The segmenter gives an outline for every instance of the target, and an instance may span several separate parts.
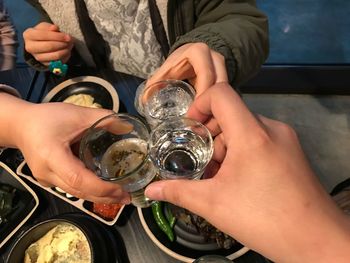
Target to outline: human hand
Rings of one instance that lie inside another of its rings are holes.
[[[60,32],[58,26],[46,22],[42,22],[32,28],[25,30],[23,34],[25,49],[28,53],[32,54],[35,59],[44,65],[48,66],[50,61],[61,60],[64,64],[68,61],[71,55],[71,50],[73,47],[73,40],[71,36],[62,32]]]
[[[84,131],[99,119],[112,113],[109,110],[85,108],[65,103],[47,103],[45,104],[27,104],[24,113],[20,116],[18,122],[22,125],[17,125],[15,129],[16,145],[22,152],[35,178],[44,186],[57,186],[66,192],[83,199],[99,203],[130,203],[129,194],[123,191],[119,185],[107,182],[100,179],[91,171],[87,169],[84,165],[73,153],[71,149],[71,145],[78,142]],[[132,126],[121,122],[117,127],[113,127],[113,132],[120,133],[127,132]]]
[[[219,53],[210,49],[205,43],[189,43],[178,48],[171,54],[169,56],[163,64],[147,82],[147,86],[160,80],[171,79],[187,80],[196,88],[197,96],[217,82],[227,82],[228,80],[225,63],[225,58]]]
[[[165,180],[150,184],[145,191],[146,196],[155,200],[164,200],[185,208],[205,218],[215,226],[247,246],[278,262],[321,262],[320,258],[328,262],[346,262],[348,258],[348,247],[350,240],[349,222],[324,190],[310,168],[294,131],[288,125],[260,116],[256,117],[247,108],[232,88],[225,84],[216,84],[197,98],[188,112],[188,116],[206,124],[213,134],[218,134],[215,138],[213,162],[209,168],[213,174],[210,178],[196,181],[176,180]]]

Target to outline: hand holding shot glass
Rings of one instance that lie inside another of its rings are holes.
[[[140,86],[135,101],[135,105],[140,114],[144,116],[152,129],[151,134],[145,123],[137,117],[127,114],[115,113],[98,120],[84,135],[80,144],[79,156],[86,166],[102,179],[110,182],[119,184],[126,191],[130,193],[132,204],[138,207],[149,207],[153,202],[144,196],[144,190],[148,184],[155,180],[164,179],[199,179],[202,175],[213,154],[213,141],[210,133],[204,125],[194,120],[184,117],[194,98],[195,92],[193,88],[183,81],[171,80],[154,83],[149,87]],[[113,132],[113,127],[117,127],[122,122],[130,123],[131,128],[123,134]]]
[[[130,193],[131,197],[131,201],[135,206],[146,207],[152,203],[144,196],[144,189],[156,176],[157,170],[148,156],[148,147],[149,131],[146,125],[136,117],[126,114],[120,114],[114,113],[99,120],[88,129],[81,141],[79,155],[86,167],[92,171],[103,180],[119,184],[125,191]],[[127,132],[123,134],[118,134],[114,133],[112,127],[116,127],[121,122],[127,122],[133,127]]]
[[[143,116],[153,130],[149,142],[149,154],[154,164],[159,170],[159,177],[162,179],[199,179],[203,173],[206,166],[210,160],[213,152],[213,144],[210,132],[199,122],[184,117],[188,110],[196,95],[195,90],[192,86],[183,81],[169,79],[160,81],[147,85],[147,80],[140,84],[137,90],[135,98],[135,107],[139,114]]]

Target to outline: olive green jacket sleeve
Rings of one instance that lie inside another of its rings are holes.
[[[239,0],[228,0],[224,1],[214,0],[194,0],[194,6],[197,18],[194,25],[194,29],[177,38],[176,42],[171,46],[171,51],[186,43],[195,42],[204,42],[212,49],[222,54],[226,59],[226,65],[230,83],[235,87],[247,80],[256,73],[267,58],[269,49],[268,34],[268,21],[266,16],[256,8],[255,0],[249,0],[245,1]]]

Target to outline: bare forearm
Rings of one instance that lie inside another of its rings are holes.
[[[1,105],[0,110],[0,123],[1,127],[0,132],[0,146],[5,147],[17,147],[18,131],[20,130],[21,122],[21,118],[24,111],[26,111],[30,103],[3,92],[0,92],[0,101]]]

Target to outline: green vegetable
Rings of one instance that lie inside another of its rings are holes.
[[[174,241],[174,234],[172,228],[163,213],[163,203],[158,201],[154,201],[151,206],[153,215],[156,222],[160,229],[166,234],[170,241]]]
[[[168,221],[171,228],[173,228],[175,224],[176,220],[176,219],[171,210],[169,205],[167,203],[165,206],[165,215]]]
[[[13,201],[16,191],[16,189],[10,186],[5,184],[1,184],[0,187],[0,224],[4,222],[6,222],[6,218],[14,209]]]

